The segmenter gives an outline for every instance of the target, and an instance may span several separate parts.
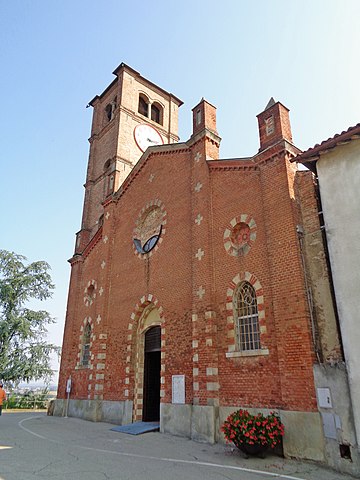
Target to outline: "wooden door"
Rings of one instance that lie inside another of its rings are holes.
[[[158,421],[160,418],[160,379],[161,357],[161,328],[157,326],[149,329],[145,334],[144,376],[143,407],[143,421]]]

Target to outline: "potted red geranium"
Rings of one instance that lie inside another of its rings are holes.
[[[273,448],[281,442],[281,438],[284,434],[284,426],[281,422],[279,416],[273,412],[266,416],[261,413],[253,415],[246,410],[241,409],[228,416],[221,428],[224,434],[227,443],[232,443],[238,448],[246,454],[258,454],[263,453],[269,448]]]

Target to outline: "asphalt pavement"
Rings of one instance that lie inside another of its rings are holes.
[[[350,480],[354,477],[340,474],[317,464],[285,459],[269,454],[264,459],[256,457],[245,459],[239,451],[228,446],[201,444],[184,438],[153,432],[137,436],[111,431],[112,425],[105,423],[94,423],[75,418],[48,417],[43,413],[4,413],[0,418],[0,480],[36,480],[40,479],[65,480],[188,480],[192,479],[201,480],[261,480],[268,479],[299,480]]]

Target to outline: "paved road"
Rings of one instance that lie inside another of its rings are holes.
[[[244,459],[239,453],[226,446],[201,444],[186,439],[158,433],[152,433],[136,436],[110,431],[111,425],[104,423],[93,423],[74,418],[48,417],[44,414],[18,413],[5,413],[0,418],[0,480],[37,480],[41,479],[62,480],[166,480],[195,480],[264,480],[268,479],[297,480],[348,480],[352,478],[309,463],[287,460],[271,455],[264,459],[256,458]]]

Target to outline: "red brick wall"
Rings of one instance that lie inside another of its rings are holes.
[[[290,195],[292,190],[288,185],[289,179],[285,161],[281,156],[265,164],[262,171],[263,198],[270,276],[272,291],[272,299],[275,323],[275,332],[278,349],[281,389],[283,403],[286,408],[308,410],[316,406],[312,366],[314,362],[313,347],[311,341],[310,323],[304,285],[304,279],[296,230],[296,220],[294,200]]]
[[[186,374],[186,401],[191,403],[196,396],[200,404],[206,404],[210,398],[218,398],[221,405],[240,405],[312,411],[316,406],[312,372],[313,357],[308,313],[296,231],[296,219],[284,155],[280,156],[251,170],[212,168],[204,161],[205,149],[199,142],[191,150],[173,154],[151,155],[124,193],[104,210],[111,214],[104,222],[102,237],[82,263],[74,263],[70,292],[59,391],[63,394],[65,378],[72,373],[75,395],[82,399],[100,392],[107,400],[124,400],[125,377],[129,377],[129,399],[134,393],[134,358],[129,375],[125,373],[129,319],[142,295],[155,294],[163,309],[166,332],[165,359],[165,402],[171,402],[171,377],[175,374]],[[226,291],[233,278],[240,272],[251,272],[260,281],[264,296],[266,333],[261,336],[262,344],[269,349],[269,355],[255,357],[225,358],[228,344],[227,332]],[[145,203],[160,198],[167,214],[166,230],[157,251],[146,261],[134,254],[132,243],[133,225]],[[231,219],[243,213],[250,215],[257,223],[257,237],[249,253],[242,257],[231,256],[225,251],[223,237],[225,229]],[[79,334],[84,318],[91,316],[96,337],[90,352],[95,356],[93,370],[86,368],[74,369],[79,351]],[[83,300],[85,286],[93,279],[97,281],[97,295],[93,305],[86,307]],[[105,379],[96,381],[98,355],[101,342],[106,344]],[[205,375],[208,367],[218,368],[219,392],[209,392],[205,385],[215,379]],[[199,369],[197,379],[199,390],[193,391],[192,374],[194,367]],[[204,317],[208,311],[216,312],[216,319],[210,321]],[[194,333],[191,315],[198,314],[198,323]],[[205,253],[200,261],[194,256],[200,247]],[[200,285],[206,290],[201,300],[196,293]],[[198,151],[203,151],[201,160],[195,164],[193,159]],[[199,212],[204,217],[200,226],[194,220]],[[191,345],[194,335],[199,345],[195,351]],[[95,384],[103,383],[103,391],[95,392]],[[193,363],[194,350],[199,356],[199,363]],[[98,340],[101,333],[108,335],[104,342]],[[199,181],[203,184],[199,192],[194,190]],[[210,337],[212,341],[211,347],[205,343]],[[98,290],[102,287],[104,291],[101,297]],[[95,321],[101,315],[100,324]]]

